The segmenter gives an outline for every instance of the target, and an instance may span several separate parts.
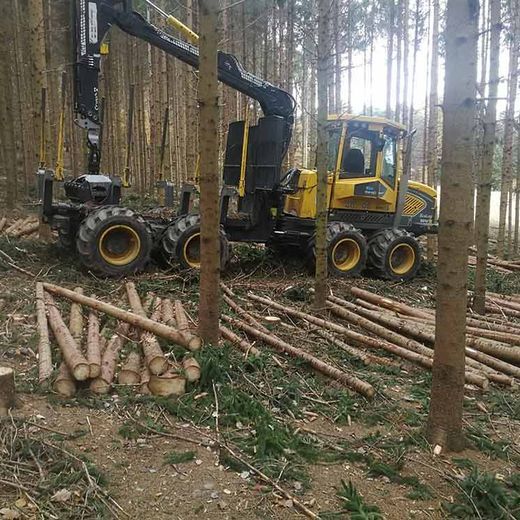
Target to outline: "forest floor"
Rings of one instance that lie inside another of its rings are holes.
[[[373,384],[377,393],[371,401],[331,383],[295,360],[278,356],[281,366],[275,363],[267,346],[255,345],[264,350],[261,357],[248,360],[230,345],[204,349],[199,356],[203,372],[202,380],[178,400],[141,396],[117,385],[108,396],[94,396],[84,389],[73,399],[62,399],[37,383],[34,279],[0,261],[0,297],[6,304],[0,310],[0,364],[15,368],[20,405],[3,429],[11,428],[11,437],[51,448],[65,459],[84,460],[100,487],[86,498],[79,487],[81,478],[70,466],[56,467],[56,455],[39,464],[40,473],[52,475],[38,491],[41,497],[35,506],[24,489],[24,472],[16,470],[17,483],[5,484],[10,467],[0,464],[0,518],[13,518],[37,518],[37,507],[55,512],[50,518],[112,518],[111,508],[121,518],[162,519],[222,518],[243,520],[257,518],[287,519],[300,517],[292,502],[259,480],[224,450],[217,452],[215,439],[228,443],[244,457],[322,518],[393,519],[481,518],[520,518],[520,401],[518,391],[491,386],[486,392],[467,386],[463,422],[468,443],[463,453],[435,456],[423,435],[428,407],[431,373],[389,356],[390,365],[363,365],[328,343],[304,323],[277,313],[283,320],[271,326],[281,338]],[[240,299],[249,291],[295,307],[308,308],[312,279],[299,259],[276,260],[262,248],[237,246],[230,269],[223,278]],[[44,280],[71,288],[78,285],[108,302],[125,301],[122,280],[100,280],[79,267],[73,256],[58,251],[57,246],[32,240],[0,238],[0,248],[19,267]],[[435,296],[435,267],[426,264],[412,283],[390,283],[370,277],[329,281],[334,294],[349,299],[348,287],[352,284],[420,306],[433,307]],[[158,296],[182,299],[192,316],[196,316],[197,280],[193,274],[151,268],[134,279],[141,295],[153,290]],[[489,272],[490,291],[520,294],[520,275]],[[256,307],[261,316],[272,313],[268,309]]]

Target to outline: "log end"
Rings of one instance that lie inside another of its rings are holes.
[[[86,363],[78,363],[73,369],[72,373],[73,373],[74,378],[78,381],[82,381],[88,379],[90,375],[90,366]]]
[[[91,391],[97,394],[107,394],[110,388],[110,384],[105,381],[101,378],[97,378],[93,380],[92,380],[90,384],[90,387]]]
[[[168,362],[164,356],[155,356],[148,364],[148,368],[151,374],[158,376],[164,374],[168,369]]]
[[[169,372],[161,376],[151,375],[150,380],[148,383],[148,387],[153,395],[168,397],[174,395],[179,396],[185,394],[186,378],[176,373]]]
[[[95,363],[90,363],[89,366],[89,378],[94,379],[100,376],[101,370],[101,368],[99,364]]]
[[[64,397],[73,397],[76,392],[76,386],[73,380],[62,379],[56,380],[53,386],[54,391],[60,395]]]
[[[201,349],[202,345],[202,340],[199,336],[191,335],[190,335],[187,340],[187,346],[189,350],[193,352],[198,351]]]
[[[128,385],[135,385],[140,383],[141,379],[140,374],[130,370],[122,370],[119,374],[118,379],[119,384]]]

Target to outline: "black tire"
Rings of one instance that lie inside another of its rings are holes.
[[[352,225],[344,222],[334,221],[328,223],[327,231],[328,267],[329,274],[341,277],[350,277],[359,275],[365,269],[367,258],[367,244],[366,239],[362,233]],[[307,248],[307,255],[310,267],[314,270],[315,262],[315,239],[313,236],[309,241]]]
[[[89,213],[79,226],[76,241],[77,250],[82,262],[88,269],[105,276],[116,277],[128,275],[144,269],[149,260],[152,247],[152,238],[145,220],[130,209],[118,206],[105,206]]]
[[[200,266],[200,214],[189,214],[178,218],[167,227],[164,233],[161,244],[163,257],[168,264],[172,265],[178,262],[184,269],[198,269]],[[220,230],[220,243],[221,271],[224,271],[229,262],[231,250],[227,237],[222,227]]]
[[[374,268],[378,275],[389,280],[408,280],[413,278],[417,273],[421,264],[421,255],[419,243],[413,235],[401,229],[385,229],[374,234],[369,241],[369,265]]]

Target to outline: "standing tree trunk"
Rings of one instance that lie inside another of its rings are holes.
[[[438,63],[439,41],[439,0],[433,0],[433,13],[432,28],[431,51],[430,87],[429,104],[428,148],[428,166],[427,168],[428,176],[427,183],[435,189],[437,184],[437,175],[436,175],[438,159],[438,127],[439,123],[438,118]],[[427,259],[432,262],[434,255],[434,237],[428,234],[427,241]]]
[[[489,91],[488,100],[484,116],[483,129],[483,145],[481,167],[477,189],[477,208],[475,220],[477,253],[476,258],[475,288],[473,304],[474,310],[481,314],[485,314],[485,299],[489,230],[491,188],[496,136],[496,109],[499,80],[499,67],[501,20],[501,9],[500,0],[490,0],[490,27],[491,31],[490,40]]]
[[[472,144],[476,97],[477,63],[478,2],[471,0],[448,0],[446,23],[446,53],[442,163],[443,173],[441,181],[442,197],[440,207],[439,230],[439,248],[436,328],[433,375],[427,435],[430,442],[447,450],[457,451],[463,448],[462,417],[464,390],[466,307],[467,303],[467,266],[473,216],[471,210],[472,184],[471,180]]]
[[[327,241],[326,237],[327,219],[327,180],[328,176],[327,167],[327,109],[328,105],[327,90],[329,72],[328,68],[330,51],[330,33],[329,22],[330,18],[331,0],[318,0],[318,38],[317,61],[318,103],[317,131],[318,139],[316,156],[317,162],[316,228],[315,235],[315,255],[316,259],[315,274],[315,293],[314,306],[318,309],[324,308],[327,290]]]
[[[508,96],[506,109],[504,126],[503,149],[501,191],[499,213],[499,225],[498,229],[496,253],[499,258],[505,258],[506,254],[505,241],[505,232],[508,201],[509,194],[511,190],[512,178],[513,131],[514,129],[514,119],[518,72],[518,36],[519,4],[518,0],[511,0],[511,31],[509,61],[508,88]]]
[[[392,115],[391,103],[392,101],[392,79],[393,57],[393,53],[395,13],[395,0],[391,0],[386,2],[389,7],[389,11],[387,32],[388,36],[387,47],[386,80],[386,117],[391,119]]]
[[[410,92],[410,105],[409,112],[408,127],[410,130],[413,129],[414,119],[414,112],[415,108],[414,105],[415,85],[416,77],[417,61],[417,57],[419,46],[419,35],[420,13],[420,0],[416,0],[415,19],[414,37],[412,73]],[[424,123],[426,126],[426,119]]]
[[[199,325],[200,335],[204,341],[217,345],[219,338],[219,307],[220,295],[219,291],[220,275],[219,205],[218,138],[219,116],[217,72],[217,50],[218,34],[217,30],[218,4],[215,0],[199,0],[200,22],[200,58],[199,99],[200,107],[199,126],[200,148],[202,160],[200,166],[201,263],[200,282]]]

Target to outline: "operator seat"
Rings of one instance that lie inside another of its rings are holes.
[[[365,159],[362,150],[355,148],[350,148],[344,155],[342,162],[340,174],[340,178],[350,178],[358,176],[365,176]]]

